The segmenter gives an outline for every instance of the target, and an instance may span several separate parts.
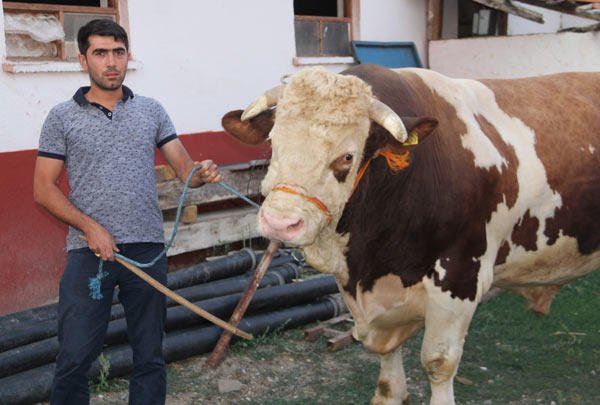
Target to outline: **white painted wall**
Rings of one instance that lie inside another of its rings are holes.
[[[521,77],[569,71],[600,71],[600,35],[596,33],[577,34],[573,33],[557,33],[560,29],[592,25],[595,21],[552,11],[522,3],[514,2],[518,5],[544,15],[544,25],[509,14],[507,31],[508,37],[480,37],[456,39],[458,0],[445,0],[444,5],[444,13],[443,40],[429,42],[429,68],[453,77],[460,78],[504,78]]]
[[[507,78],[531,76],[569,71],[600,71],[600,33],[571,33],[524,35],[509,37],[488,37],[454,40],[431,41],[429,49],[431,69],[455,78]]]
[[[125,83],[138,93],[154,97],[162,103],[170,114],[179,133],[188,133],[221,130],[220,119],[224,112],[244,106],[264,90],[278,84],[280,77],[303,68],[294,66],[295,46],[293,18],[293,0],[263,0],[259,2],[242,0],[226,0],[214,1],[182,0],[172,3],[156,0],[128,0],[131,49],[140,69],[130,70]],[[71,96],[79,86],[88,84],[88,78],[83,72],[57,72],[15,73],[0,72],[0,152],[36,149],[42,123],[51,107]],[[421,0],[361,0],[360,5],[360,28],[362,40],[381,41],[412,41],[416,43],[421,58],[426,64],[426,3]],[[5,58],[4,36],[0,35],[0,57]],[[339,71],[349,65],[328,65],[330,70]],[[0,8],[0,34],[3,30]]]
[[[427,67],[427,42],[426,38],[427,16],[427,1],[419,0],[361,0],[360,5],[360,40],[369,41],[400,42],[414,42],[423,65]]]
[[[541,33],[555,33],[562,29],[573,27],[580,27],[590,25],[596,23],[596,21],[567,14],[565,14],[515,1],[515,5],[540,13],[544,15],[544,23],[540,24],[514,15],[509,15],[508,20],[508,26],[507,35],[511,35],[536,34]]]
[[[293,0],[263,0],[259,3],[241,0],[209,1],[179,0],[177,6],[156,0],[128,0],[131,47],[135,59],[141,63],[142,69],[129,71],[126,83],[136,92],[157,98],[168,110],[179,132],[184,133],[221,130],[220,118],[225,111],[242,106],[264,89],[277,83],[279,77],[294,70],[291,62],[295,52],[293,24]],[[88,83],[88,77],[82,72],[32,73],[12,73],[0,72],[0,152],[12,151],[36,148],[42,123],[50,108],[59,102],[69,98],[78,87]],[[6,54],[3,34],[0,40],[0,51],[3,61]]]
[[[293,0],[263,0],[259,2],[243,0],[180,0],[170,4],[157,0],[128,0],[129,21],[132,50],[138,69],[128,71],[126,83],[138,93],[157,98],[167,108],[180,134],[221,130],[220,118],[224,112],[242,107],[263,91],[277,84],[281,76],[299,70],[292,62],[295,52],[293,20]],[[0,71],[0,152],[36,149],[43,120],[52,106],[71,97],[77,87],[88,84],[86,73],[74,71],[23,73],[8,73]],[[426,25],[427,2],[422,0],[360,0],[360,41],[410,41],[415,43],[422,62],[428,64]],[[501,64],[519,68],[538,58],[535,53],[556,45],[550,40],[548,45],[531,45],[531,49],[513,54],[489,53],[488,42],[478,43],[463,42],[468,51],[459,58],[445,53],[434,57],[436,67],[443,66],[450,71],[454,63],[467,66],[484,61],[489,67],[490,74],[496,74]],[[597,63],[595,56],[598,40],[590,34],[575,47],[574,54],[566,54],[559,48],[549,56],[572,59],[588,65]],[[0,59],[5,60],[2,12],[0,8]],[[515,20],[514,32],[531,29]],[[327,65],[330,70],[339,71],[349,65],[343,64]],[[571,41],[561,41],[560,45],[571,46]],[[453,49],[453,43],[443,45]],[[433,45],[439,48],[443,43]]]
[[[254,98],[258,89],[263,90],[276,84],[280,76],[293,72],[291,61],[295,54],[292,0],[262,0],[258,3],[241,0],[231,1],[213,1],[179,0],[176,7],[163,1],[129,0],[131,38],[135,58],[142,61],[144,68],[130,75],[129,83],[138,91],[159,99],[170,113],[179,132],[186,133],[213,130],[221,130],[220,119],[223,113],[242,106]]]
[[[561,13],[546,9],[515,1],[514,4],[519,6],[544,15],[544,23],[540,24],[511,14],[509,14],[507,32],[509,36],[533,34],[546,33],[555,33],[560,30],[565,28],[586,26],[595,23],[595,21],[588,19]],[[442,39],[456,39],[458,35],[458,0],[444,0]]]

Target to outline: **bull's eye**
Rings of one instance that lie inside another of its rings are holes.
[[[340,182],[344,182],[348,174],[353,162],[354,154],[349,152],[341,155],[332,162],[330,166],[333,172],[334,177]]]

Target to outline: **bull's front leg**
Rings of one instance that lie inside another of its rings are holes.
[[[408,393],[401,350],[401,346],[389,353],[380,355],[380,372],[374,396],[371,401],[371,405],[399,405],[408,403]]]
[[[427,302],[425,320],[425,330],[421,352],[421,362],[428,376],[431,389],[430,405],[445,405],[454,404],[453,381],[462,355],[464,342],[471,320],[477,306],[476,302],[465,299],[452,298],[449,292],[442,292],[440,288],[435,286],[432,280],[428,279],[424,282],[427,292]]]

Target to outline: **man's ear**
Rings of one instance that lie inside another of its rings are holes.
[[[87,72],[88,70],[87,61],[85,55],[79,54],[78,55],[78,59],[81,66],[83,70],[83,71]]]

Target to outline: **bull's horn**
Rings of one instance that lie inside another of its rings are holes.
[[[244,121],[248,120],[258,115],[262,112],[276,105],[283,92],[284,85],[279,85],[267,91],[251,103],[244,111],[241,116],[241,120]]]
[[[369,113],[371,120],[379,124],[392,134],[399,142],[404,143],[408,137],[406,129],[400,117],[388,106],[382,102],[372,97]]]

